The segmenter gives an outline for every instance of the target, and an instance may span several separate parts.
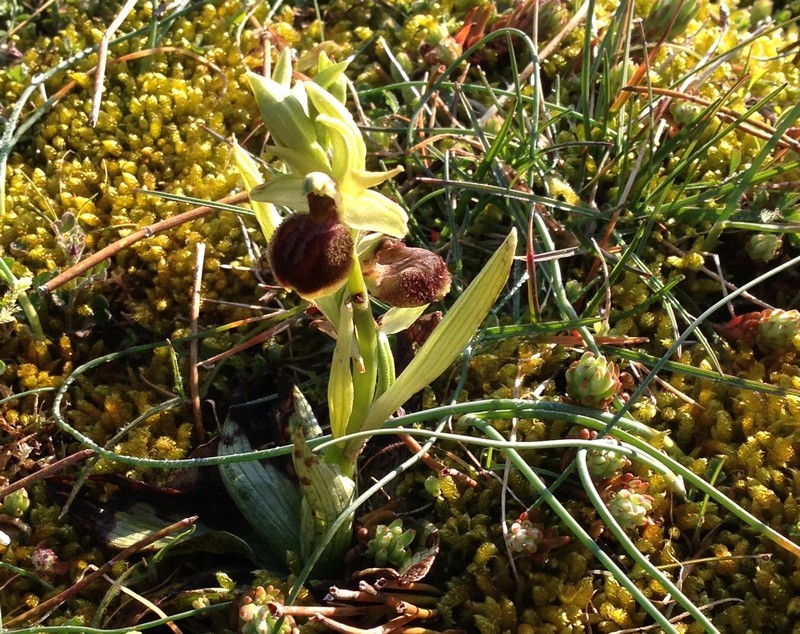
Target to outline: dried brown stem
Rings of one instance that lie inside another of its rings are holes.
[[[89,124],[91,128],[96,125],[100,109],[109,43],[112,36],[132,11],[136,4],[137,0],[127,0],[112,22],[104,32],[100,40],[98,51],[98,59],[93,90],[93,95],[91,112],[89,118]]]
[[[39,287],[39,293],[47,294],[80,276],[93,267],[117,253],[141,240],[180,225],[203,217],[216,211],[215,207],[209,206],[200,206],[183,213],[147,226],[128,235],[107,246],[64,271],[43,285]],[[235,205],[248,201],[248,192],[241,192],[220,199],[216,202],[229,205]]]
[[[331,619],[321,614],[313,616],[313,620],[318,621],[324,624],[333,631],[345,634],[388,634],[397,630],[414,619],[415,617],[407,615],[402,615],[395,618],[386,623],[372,628],[364,629],[347,625]]]
[[[682,92],[664,88],[636,86],[628,86],[622,88],[622,90],[645,95],[651,94],[689,102],[708,108],[713,106],[712,102],[704,98]],[[772,126],[765,122],[754,119],[739,122],[739,128],[748,134],[764,140],[769,140],[774,136],[776,131]],[[778,147],[800,151],[800,141],[791,137],[788,133],[784,133],[777,142]],[[729,121],[734,121],[741,118],[742,114],[725,107],[721,107],[714,113],[719,117]]]
[[[159,530],[120,552],[94,571],[84,577],[62,592],[41,603],[24,613],[5,622],[5,627],[13,627],[38,618],[79,593],[85,588],[109,572],[115,564],[141,551],[151,544],[171,534],[189,527],[197,521],[198,516],[193,516],[179,521]]]
[[[49,477],[71,465],[79,462],[94,454],[94,451],[90,449],[83,449],[51,464],[34,473],[19,479],[19,480],[0,489],[0,499],[19,489],[26,487],[32,483]]]
[[[272,601],[269,605],[271,614],[276,618],[287,616],[306,618],[310,618],[316,615],[322,615],[339,618],[343,617],[356,616],[385,613],[387,608],[382,604],[363,606],[317,606],[283,605]]]

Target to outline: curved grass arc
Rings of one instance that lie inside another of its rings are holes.
[[[185,611],[162,618],[137,624],[135,628],[128,627],[114,628],[99,628],[82,625],[37,626],[8,630],[4,629],[1,631],[10,634],[129,634],[133,632],[144,631],[154,628],[163,626],[175,621],[179,621],[212,612],[216,612],[230,609],[233,603],[231,600],[212,605]]]
[[[717,629],[700,609],[681,591],[679,587],[641,553],[610,511],[600,496],[591,478],[587,461],[587,450],[583,448],[578,450],[576,458],[579,474],[585,490],[597,512],[605,524],[617,539],[620,544],[637,564],[641,566],[651,578],[659,583],[676,601],[680,605],[702,625],[707,632],[718,633]]]
[[[796,556],[800,557],[800,547],[769,527],[674,459],[658,451],[639,438],[639,434],[652,438],[658,435],[657,431],[632,419],[569,404],[519,399],[497,399],[476,401],[439,407],[389,420],[383,427],[392,428],[452,416],[471,414],[488,418],[506,419],[513,418],[535,418],[568,422],[601,430],[620,426],[611,434],[660,461],[671,471],[705,493],[741,520]],[[94,360],[77,369],[59,389],[53,404],[54,418],[61,429],[72,436],[82,444],[108,460],[136,466],[166,469],[213,466],[244,461],[261,460],[290,454],[292,449],[290,445],[243,454],[176,460],[160,460],[117,454],[102,447],[67,423],[59,411],[70,384],[80,374],[103,363],[120,358],[120,353],[114,353]],[[167,343],[139,345],[124,352],[128,354],[155,349]],[[330,439],[325,436],[309,441],[310,446],[315,447]],[[368,436],[377,430],[373,430],[353,436]],[[172,343],[182,343],[187,337]]]

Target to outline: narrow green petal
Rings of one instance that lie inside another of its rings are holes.
[[[255,96],[264,123],[278,144],[301,151],[306,150],[316,140],[316,136],[313,123],[309,117],[303,103],[298,97],[285,87],[270,79],[248,71],[247,77]]]
[[[352,137],[351,157],[350,161],[362,169],[366,158],[366,148],[360,131],[355,123],[352,116],[345,106],[327,91],[312,82],[306,82],[306,89],[308,97],[319,114],[341,122],[349,129],[347,136]]]
[[[353,326],[353,308],[346,300],[341,307],[340,314],[340,320],[337,326],[337,341],[331,363],[328,391],[329,416],[332,436],[336,438],[343,436],[346,432],[347,424],[352,411],[354,394],[351,358],[351,351],[354,337]]]
[[[256,162],[238,143],[234,142],[233,153],[240,175],[248,192],[260,185],[264,180]],[[273,204],[251,200],[251,206],[268,243],[282,219]]]
[[[365,158],[365,148],[359,131],[355,129],[338,119],[321,114],[315,120],[325,128],[331,146],[330,150],[332,173],[337,180],[341,181],[353,170],[363,170]]]
[[[278,175],[254,188],[249,194],[252,201],[271,203],[285,206],[298,211],[309,211],[308,202],[303,190],[304,177],[290,175]]]
[[[512,231],[478,275],[459,298],[393,385],[373,403],[360,431],[372,430],[381,426],[406,400],[438,378],[463,351],[491,308],[506,282],[514,255],[517,241],[516,229]],[[352,446],[359,452],[362,442],[358,446]]]
[[[315,298],[314,297],[313,302],[324,316],[330,323],[335,328],[339,322],[340,318],[340,303],[337,298],[337,294],[335,291],[334,293]]]
[[[329,162],[324,152],[319,144],[315,141],[306,150],[297,150],[282,146],[278,146],[270,145],[265,148],[265,153],[270,154],[284,161],[295,173],[302,174],[313,172],[330,172],[331,170]]]
[[[404,209],[399,205],[385,196],[373,190],[365,190],[356,196],[348,195],[347,191],[342,191],[343,195],[342,205],[340,210],[342,221],[353,229],[376,232],[399,238],[404,237],[408,230],[407,225],[408,217]]]
[[[367,171],[362,169],[352,169],[348,175],[348,180],[355,184],[358,188],[369,189],[375,187],[389,180],[404,171],[403,166],[398,166],[388,171],[378,172]]]

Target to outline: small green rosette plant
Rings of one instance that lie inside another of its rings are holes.
[[[402,167],[376,172],[366,170],[366,145],[358,127],[344,104],[346,63],[333,63],[322,53],[314,81],[293,81],[288,49],[280,53],[271,78],[250,73],[248,77],[272,141],[265,152],[283,164],[284,171],[264,177],[253,158],[237,145],[234,154],[256,215],[269,246],[269,262],[277,282],[321,310],[336,337],[328,385],[328,405],[331,436],[341,440],[319,456],[311,451],[306,440],[320,429],[303,397],[296,391],[293,459],[302,495],[300,512],[300,554],[305,560],[324,539],[329,544],[315,570],[319,575],[338,565],[351,540],[352,506],[356,490],[353,474],[366,437],[352,438],[351,434],[379,429],[407,399],[437,378],[461,354],[505,285],[516,248],[516,234],[513,230],[471,285],[465,290],[404,371],[397,377],[388,337],[412,325],[429,303],[441,300],[450,289],[450,277],[442,258],[425,250],[406,246],[401,240],[407,233],[408,216],[400,204],[372,189],[402,172]],[[222,467],[223,480],[255,528],[260,528],[278,554],[284,556],[297,544],[286,529],[278,539],[270,527],[281,523],[276,517],[296,515],[297,509],[259,502],[284,489],[286,483],[268,462],[257,477],[240,477],[241,468],[235,464]],[[370,297],[390,305],[378,324]],[[327,535],[330,525],[345,513],[351,517],[335,535]],[[291,496],[281,495],[288,507],[294,504]]]

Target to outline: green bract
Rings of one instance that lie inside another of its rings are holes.
[[[289,174],[277,175],[251,190],[251,197],[254,201],[282,205],[301,212],[308,211],[308,175],[316,172],[315,183],[320,183],[320,174],[330,178],[330,188],[336,192],[335,198],[341,221],[353,229],[381,233],[399,238],[407,233],[407,215],[402,207],[385,196],[370,189],[402,172],[402,166],[381,173],[366,170],[366,146],[353,117],[339,100],[318,82],[299,81],[289,88],[291,73],[288,50],[284,49],[279,59],[272,80],[250,72],[248,78],[257,100],[264,123],[275,142],[267,148],[268,152],[284,161],[290,170]],[[334,82],[344,69],[343,65],[328,66],[321,58],[321,75],[325,83]]]

